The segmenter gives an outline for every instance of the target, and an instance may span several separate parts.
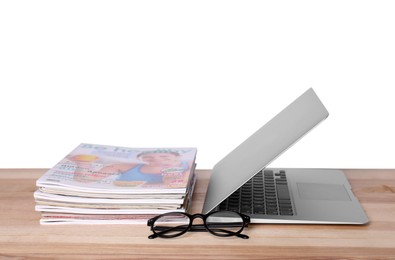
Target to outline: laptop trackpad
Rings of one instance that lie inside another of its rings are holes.
[[[297,183],[297,185],[300,199],[311,200],[321,200],[344,201],[351,201],[351,200],[344,186],[343,185],[333,184],[311,183]]]

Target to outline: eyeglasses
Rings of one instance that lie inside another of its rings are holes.
[[[148,220],[147,225],[151,227],[152,235],[148,236],[149,239],[153,239],[157,237],[166,238],[173,238],[182,235],[188,231],[199,232],[207,231],[216,236],[225,237],[236,236],[245,239],[249,238],[247,235],[241,234],[243,230],[250,222],[250,217],[243,214],[231,211],[216,211],[205,215],[203,214],[196,214],[192,215],[185,213],[177,212],[173,212],[162,214]],[[199,218],[203,219],[203,224],[192,225],[194,219]]]

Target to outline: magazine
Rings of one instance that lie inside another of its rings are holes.
[[[63,224],[146,224],[147,220],[155,216],[155,214],[118,214],[114,215],[106,214],[108,215],[92,214],[84,214],[62,213],[58,213],[44,212],[40,221],[40,224],[44,225]]]
[[[38,189],[34,194],[36,205],[35,210],[42,212],[41,224],[104,224],[127,223],[140,223],[149,218],[146,217],[173,211],[184,212],[188,210],[192,196],[196,180],[194,172],[195,168],[196,148],[130,148],[82,143],[40,178],[36,182]]]
[[[86,198],[74,196],[68,196],[51,194],[47,194],[39,190],[34,193],[34,197],[37,202],[43,201],[47,202],[56,201],[54,202],[74,203],[95,204],[111,204],[115,205],[138,204],[138,205],[143,204],[151,204],[155,201],[155,204],[179,204],[179,205],[183,204],[184,199],[182,198],[173,199],[163,198],[158,198],[154,200],[150,198],[140,198],[120,199],[114,198],[110,199],[104,198]]]
[[[77,192],[88,193],[137,194],[147,194],[164,193],[181,194],[185,193],[190,178],[195,166],[196,148],[131,148],[90,144],[83,143],[36,181],[39,188],[58,189]]]

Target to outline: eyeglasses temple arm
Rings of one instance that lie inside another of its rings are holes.
[[[249,236],[242,234],[236,233],[229,230],[225,230],[220,228],[214,228],[216,229],[211,228],[210,230],[218,232],[221,232],[231,234],[244,239],[249,239]],[[206,229],[204,225],[192,225],[189,231],[193,232],[193,231],[197,232],[206,231]]]

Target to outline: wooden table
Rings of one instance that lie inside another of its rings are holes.
[[[346,173],[357,197],[359,198],[371,221],[367,226],[315,225],[278,225],[261,224],[251,225],[243,232],[251,237],[247,240],[236,238],[219,238],[206,233],[190,232],[181,237],[172,239],[146,239],[150,232],[146,225],[73,225],[43,226],[39,225],[40,213],[34,211],[34,200],[35,182],[47,169],[0,169],[0,258],[65,258],[80,259],[99,258],[104,259],[131,258],[156,259],[160,258],[171,259],[333,259],[395,259],[395,170],[347,170]],[[192,211],[200,213],[210,173],[206,170],[199,170]]]

